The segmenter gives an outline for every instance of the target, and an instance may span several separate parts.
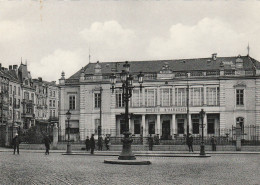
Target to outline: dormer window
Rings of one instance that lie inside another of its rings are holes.
[[[99,62],[98,60],[95,66],[95,74],[100,73],[101,73],[101,64],[100,66]]]

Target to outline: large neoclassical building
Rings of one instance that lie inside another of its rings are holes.
[[[133,61],[129,61],[130,67],[130,72],[134,78],[134,85],[137,87],[133,89],[131,98],[129,104],[129,111],[131,114],[129,128],[135,137],[159,134],[161,139],[170,139],[176,136],[181,136],[187,133],[187,122],[189,125],[189,132],[195,135],[201,134],[201,121],[199,113],[202,108],[205,112],[204,123],[205,123],[204,132],[207,135],[214,135],[218,136],[231,134],[227,132],[233,127],[238,125],[242,127],[249,125],[260,126],[260,63],[249,56],[219,57],[215,53],[211,57],[175,60]],[[115,74],[117,78],[116,87],[121,87],[120,74],[123,69],[124,62],[98,62],[89,64],[70,77],[66,79],[64,72],[59,82],[61,87],[60,114],[60,125],[63,136],[67,127],[66,113],[69,109],[72,114],[70,121],[70,132],[75,140],[79,139],[83,140],[89,135],[98,133],[98,128],[101,128],[103,134],[111,134],[111,136],[122,136],[125,127],[123,113],[124,115],[124,103],[121,90],[116,88],[114,92],[111,91],[110,79],[111,74]],[[141,71],[144,75],[143,87],[141,91],[136,77]]]

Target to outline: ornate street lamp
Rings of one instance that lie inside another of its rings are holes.
[[[118,158],[120,160],[132,160],[136,159],[135,155],[132,153],[131,146],[133,140],[130,136],[132,135],[129,131],[129,99],[130,99],[132,95],[132,91],[135,87],[133,85],[133,79],[132,75],[129,74],[130,68],[130,64],[126,61],[124,65],[123,64],[124,69],[120,74],[122,85],[121,87],[115,87],[116,82],[116,78],[115,74],[110,75],[110,80],[112,87],[112,94],[114,91],[114,89],[119,88],[117,89],[122,89],[123,93],[123,97],[125,109],[124,120],[125,118],[125,124],[124,137],[122,140],[123,146],[122,151]],[[143,77],[144,76],[140,71],[140,74],[138,74],[138,81],[140,85],[140,90],[142,89]]]
[[[68,130],[68,137],[67,150],[67,154],[70,154],[71,153],[71,149],[70,136],[70,126],[69,122],[71,117],[71,113],[68,109],[68,113],[67,111],[66,115],[68,123],[68,128],[67,126]]]
[[[204,123],[205,111],[202,109],[201,108],[200,115],[201,121],[202,135],[202,139],[200,149],[200,154],[201,156],[205,156],[206,155],[205,152],[204,137],[204,125],[205,127]]]

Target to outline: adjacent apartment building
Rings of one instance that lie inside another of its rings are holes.
[[[16,65],[9,65],[9,68],[5,68],[0,65],[0,69],[1,102],[1,115],[0,131],[1,141],[3,141],[0,145],[7,145],[15,133],[17,133],[19,129],[26,130],[33,126],[37,125],[42,127],[46,131],[51,130],[51,128],[55,123],[58,124],[59,102],[59,88],[56,84],[55,81],[51,82],[43,81],[41,77],[37,79],[33,79],[30,72],[28,69],[27,64],[24,64],[21,62],[20,66]]]

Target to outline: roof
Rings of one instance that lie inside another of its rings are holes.
[[[251,70],[255,67],[260,70],[260,63],[256,60],[249,56],[235,56],[233,57],[217,57],[215,61],[211,58],[203,58],[187,59],[167,60],[163,60],[141,61],[129,61],[130,67],[130,71],[133,73],[137,73],[141,71],[144,73],[159,73],[162,69],[163,66],[167,64],[170,70],[175,71],[200,71],[219,70],[222,62],[224,65],[224,69],[232,69],[232,65],[235,65],[237,59],[240,58],[243,60],[243,66],[244,70]],[[123,66],[126,62],[103,62],[98,64],[101,66],[101,70],[103,74],[109,73],[113,73],[113,69],[117,69],[117,72],[121,72],[123,70]],[[96,63],[90,63],[83,68],[85,74],[89,75],[94,74]],[[79,79],[82,68],[80,70],[70,77],[69,80],[72,81]]]
[[[1,71],[5,76],[9,78],[10,81],[13,81],[17,83],[20,83],[16,72],[13,70],[8,70],[4,71],[6,70],[1,70]]]

